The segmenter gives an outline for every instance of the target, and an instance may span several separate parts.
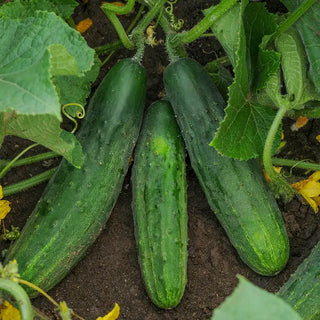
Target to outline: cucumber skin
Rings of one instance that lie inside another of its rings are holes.
[[[320,293],[320,241],[313,249],[311,253],[298,267],[296,271],[283,286],[279,291],[277,295],[283,299],[293,307],[293,309],[299,313],[303,320],[320,320],[320,305],[319,301]]]
[[[254,160],[245,162],[236,160],[221,156],[214,148],[208,146],[219,126],[219,122],[223,120],[225,103],[210,77],[196,61],[188,58],[182,58],[170,64],[164,72],[164,80],[166,92],[175,112],[193,168],[205,193],[210,206],[225,230],[232,244],[238,252],[242,260],[257,273],[268,276],[274,275],[283,269],[287,262],[289,255],[289,248],[288,239],[283,220],[277,204],[262,175],[262,170]]]
[[[151,105],[148,109],[137,145],[132,174],[133,200],[132,204],[134,216],[135,235],[139,253],[139,262],[146,289],[153,303],[159,307],[167,309],[175,307],[181,301],[187,280],[187,210],[186,185],[185,153],[178,126],[175,119],[169,102],[162,100]]]
[[[89,104],[87,114],[77,136],[83,148],[85,159],[82,169],[77,169],[63,159],[61,164],[49,182],[41,198],[22,231],[20,237],[9,250],[4,263],[17,259],[20,276],[47,291],[60,281],[83,256],[88,247],[93,243],[107,222],[122,187],[123,181],[128,168],[130,158],[137,139],[142,121],[146,88],[146,77],[144,68],[137,62],[128,59],[121,61],[112,68],[99,86]],[[33,297],[38,293],[27,288],[28,294]]]

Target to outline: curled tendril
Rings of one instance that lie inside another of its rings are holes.
[[[73,133],[77,130],[78,126],[78,124],[77,120],[73,117],[67,112],[66,107],[71,106],[76,106],[80,108],[82,110],[77,110],[76,113],[76,118],[81,119],[83,119],[85,115],[85,110],[83,106],[81,104],[77,103],[70,103],[63,105],[62,109],[62,113],[70,120],[71,120],[75,125],[71,133]]]
[[[167,2],[168,6],[165,9],[166,12],[169,16],[170,21],[170,25],[175,31],[179,31],[183,26],[184,24],[184,20],[182,19],[178,19],[176,22],[175,16],[173,12],[174,3],[175,4],[176,4],[178,0],[168,0]]]

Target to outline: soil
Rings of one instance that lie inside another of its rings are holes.
[[[174,310],[160,310],[152,304],[146,293],[140,273],[134,236],[131,203],[130,169],[125,179],[122,191],[106,227],[89,250],[86,256],[70,273],[65,279],[48,293],[58,301],[65,300],[75,312],[88,320],[104,315],[113,308],[116,301],[122,310],[119,319],[137,320],[190,319],[210,319],[213,309],[220,305],[227,296],[231,294],[238,282],[237,275],[242,275],[259,286],[271,292],[276,292],[294,271],[320,239],[320,217],[309,207],[296,198],[286,205],[279,201],[290,239],[291,254],[287,267],[275,277],[266,277],[258,275],[251,270],[241,261],[209,207],[203,192],[187,158],[188,205],[189,223],[189,240],[188,281],[183,299]],[[293,131],[289,128],[294,121],[286,120],[284,127],[285,138],[287,144],[282,151],[281,156],[293,159],[309,159],[319,163],[320,146],[315,138],[320,132],[320,121],[311,121],[298,131]],[[90,47],[96,47],[118,39],[112,27],[99,8],[99,1],[90,0],[77,8],[74,17],[75,23],[89,16],[93,21],[93,25],[84,35]],[[153,48],[148,47],[143,62],[148,74],[147,106],[163,94],[162,73],[163,67],[168,63],[163,44]],[[5,220],[6,227],[13,225],[22,228],[41,195],[46,183],[42,184],[8,198],[12,203],[12,211]],[[185,29],[189,29],[202,18],[202,10],[216,2],[207,0],[182,0],[175,5],[176,17],[185,19]],[[224,54],[223,50],[212,36],[194,42],[187,47],[188,54],[204,65],[215,58]],[[2,180],[1,185],[7,185],[34,175],[58,164],[59,159],[52,159],[30,166],[15,168]],[[11,159],[31,143],[15,137],[7,137],[0,151],[0,157]],[[93,86],[93,91],[113,64],[118,60],[131,55],[127,50],[119,50],[104,66],[97,81]],[[34,305],[53,319],[58,319],[53,307],[44,297],[33,299]],[[270,11],[282,11],[285,9],[276,1],[267,1]],[[120,18],[127,27],[135,14]],[[34,148],[27,155],[38,154],[44,148]],[[9,242],[1,242],[1,249],[9,247]],[[299,176],[304,173],[295,171]],[[158,38],[162,36],[159,31]]]

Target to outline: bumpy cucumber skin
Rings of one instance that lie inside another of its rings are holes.
[[[261,170],[255,161],[238,161],[219,155],[217,151],[209,145],[224,115],[224,109],[225,103],[210,77],[196,61],[188,58],[182,58],[170,64],[164,72],[164,80],[166,92],[175,112],[193,168],[207,197],[209,204],[225,230],[231,242],[238,252],[242,260],[256,272],[260,274],[269,276],[277,274],[286,265],[289,254],[289,248],[288,239],[283,220],[276,202],[264,180]]]
[[[187,279],[187,214],[185,156],[184,149],[181,139],[179,129],[169,102],[161,100],[151,105],[148,109],[136,149],[132,175],[133,201],[132,205],[134,214],[135,235],[139,253],[139,260],[142,274],[148,294],[155,305],[161,308],[173,308],[179,303],[183,295]]]
[[[127,59],[119,62],[111,69],[99,86],[89,104],[87,114],[77,135],[84,151],[85,159],[82,169],[77,169],[64,160],[59,167],[49,182],[41,198],[22,231],[20,237],[9,250],[4,263],[16,258],[21,277],[33,283],[47,291],[60,281],[83,256],[86,250],[94,241],[104,227],[108,219],[121,190],[124,178],[128,168],[130,157],[138,137],[143,115],[146,87],[146,77],[144,68],[137,62]],[[36,292],[28,289],[29,296],[37,296]]]
[[[319,305],[320,289],[320,241],[314,248],[309,256],[301,263],[296,271],[278,292],[278,296],[283,299],[293,307],[293,309],[299,313],[303,320],[320,320],[320,303]]]

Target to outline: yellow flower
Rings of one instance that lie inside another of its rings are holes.
[[[103,317],[99,317],[95,320],[114,320],[118,319],[120,312],[120,308],[118,304],[116,303],[115,302],[115,306],[112,311]]]
[[[292,184],[292,186],[295,190],[301,194],[304,199],[313,209],[316,213],[318,212],[318,208],[320,205],[320,171],[315,171],[308,179]]]
[[[0,185],[0,221],[6,217],[6,216],[10,211],[11,210],[10,205],[11,203],[9,201],[5,200],[1,200],[3,197],[3,195],[2,186]]]
[[[7,301],[5,301],[3,305],[0,306],[0,319],[3,320],[20,320],[21,318],[19,310],[13,306]]]

